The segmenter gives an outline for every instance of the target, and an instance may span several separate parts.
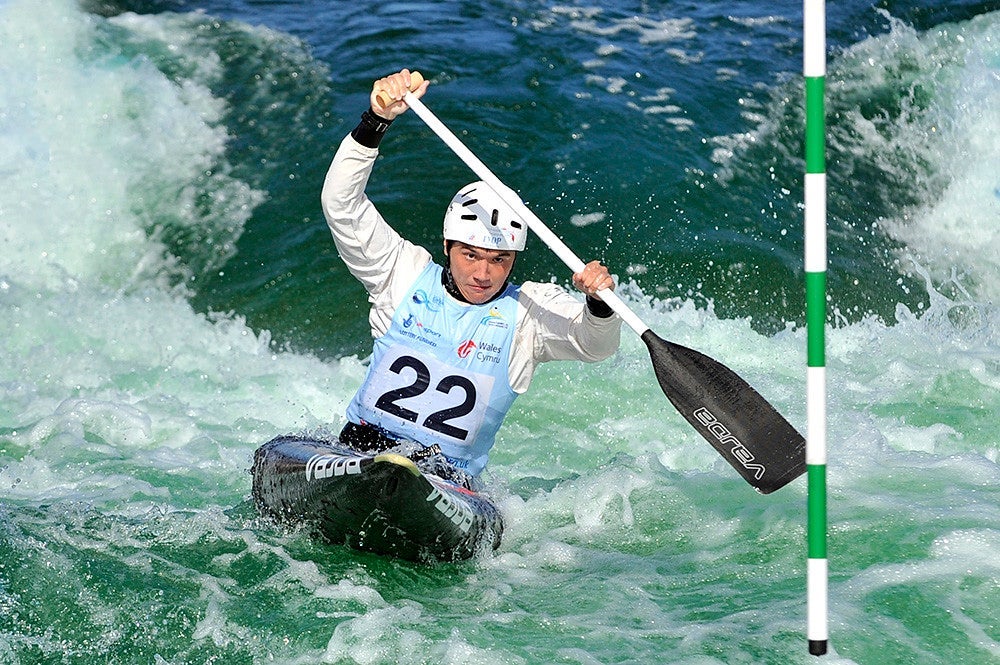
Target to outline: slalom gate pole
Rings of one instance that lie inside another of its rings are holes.
[[[827,248],[827,190],[825,166],[825,133],[826,15],[825,0],[804,0],[804,25],[803,56],[806,106],[805,136],[804,223],[807,341],[807,425],[806,448],[807,483],[807,634],[809,654],[819,656],[826,654],[828,647],[828,593],[826,459],[826,391],[825,346]]]

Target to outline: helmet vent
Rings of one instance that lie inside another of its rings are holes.
[[[454,196],[446,212],[443,227],[444,239],[459,241],[473,246],[521,252],[525,246],[528,224],[518,216],[517,206],[507,201],[516,199],[516,194],[503,188],[495,189],[480,180],[469,185]]]

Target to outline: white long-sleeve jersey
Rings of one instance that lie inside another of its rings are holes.
[[[341,144],[327,173],[321,197],[323,211],[341,257],[350,271],[366,287],[371,305],[369,320],[373,338],[386,334],[396,309],[420,273],[433,258],[428,251],[405,240],[386,222],[364,192],[379,149],[365,147],[348,135]],[[601,361],[612,355],[620,344],[621,319],[616,315],[604,318],[593,315],[585,304],[557,285],[525,281],[521,286],[515,328],[514,343],[510,353],[509,374],[512,389],[518,393],[526,392],[538,363],[555,360]]]

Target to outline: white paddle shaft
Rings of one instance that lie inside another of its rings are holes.
[[[502,183],[496,175],[480,160],[411,92],[407,92],[403,99],[406,103],[451,150],[483,181],[528,224],[529,228],[575,273],[582,271],[585,266],[584,262],[527,207],[513,191]],[[644,324],[612,290],[603,289],[598,292],[600,297],[630,327],[641,336],[649,327]]]

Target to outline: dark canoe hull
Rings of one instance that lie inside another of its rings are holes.
[[[503,527],[502,514],[489,499],[419,470],[413,462],[397,454],[362,454],[337,442],[282,435],[270,441],[256,451],[252,470],[254,502],[262,513],[286,522],[307,524],[330,543],[415,561],[453,561],[471,558],[479,553],[492,551],[499,546]]]

